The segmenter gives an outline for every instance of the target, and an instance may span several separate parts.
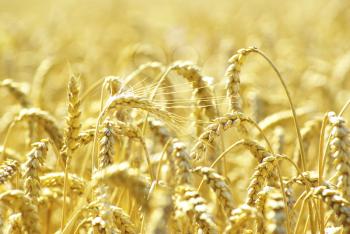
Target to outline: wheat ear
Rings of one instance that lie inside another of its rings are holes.
[[[190,170],[192,167],[188,154],[187,155],[185,144],[176,139],[174,139],[173,142],[173,146],[172,159],[174,159],[176,168],[176,173],[175,171],[176,177],[176,181],[178,185],[185,184],[190,184],[191,182],[191,174]]]
[[[37,202],[37,200],[40,195],[40,187],[41,187],[39,175],[38,174],[40,167],[42,167],[46,158],[47,153],[48,149],[48,141],[46,140],[42,140],[38,142],[32,144],[33,149],[29,152],[27,156],[28,160],[25,162],[24,167],[24,172],[23,176],[25,180],[24,183],[24,188],[25,194],[29,196],[34,202]]]
[[[244,139],[240,141],[240,144],[247,148],[256,159],[259,163],[262,162],[263,159],[269,156],[271,156],[271,154],[265,147],[261,145],[257,142],[252,140],[246,139]]]
[[[127,163],[122,163],[117,165],[112,165],[106,168],[95,173],[94,177],[93,175],[94,183],[96,185],[100,182],[104,182],[110,186],[114,186],[127,188],[131,193],[138,203],[139,204],[145,206],[147,205],[146,200],[148,192],[150,187],[150,183],[148,179],[140,174],[137,170],[130,168]]]
[[[61,149],[61,148],[63,144],[63,138],[59,127],[54,117],[49,114],[48,112],[35,108],[30,108],[28,109],[22,109],[19,114],[14,120],[14,124],[21,121],[25,120],[32,121],[38,123],[38,125],[42,126],[53,141],[54,142],[57,149]]]
[[[205,200],[198,194],[198,192],[188,185],[182,186],[176,186],[176,193],[181,201],[178,203],[180,209],[183,209],[184,211],[189,217],[194,216],[196,222],[200,228],[203,233],[210,234],[218,233],[216,224],[214,222],[211,215],[208,210]]]
[[[168,123],[172,123],[173,121],[170,117],[169,113],[165,111],[158,108],[154,103],[136,96],[134,94],[130,93],[121,93],[123,94],[115,95],[113,96],[108,99],[105,107],[100,116],[102,117],[106,115],[109,111],[119,106],[122,107],[136,108],[141,109],[153,114],[159,118],[167,122]]]
[[[15,214],[11,214],[8,219],[8,227],[6,231],[6,233],[16,234],[20,234],[24,232],[25,231],[23,227],[23,218],[21,214],[22,213],[13,213]]]
[[[100,139],[99,148],[98,161],[99,159],[98,168],[102,169],[112,164],[113,164],[114,151],[115,141],[116,134],[113,128],[113,123],[109,120],[108,119],[104,122],[104,126],[102,135]]]
[[[5,79],[0,83],[0,87],[5,87],[18,101],[22,107],[26,108],[30,106],[31,104],[31,103],[26,93],[21,90],[21,86],[23,86],[22,84],[12,81],[14,80],[9,79]]]
[[[260,234],[265,234],[266,232],[266,211],[265,207],[268,194],[272,189],[273,188],[269,186],[265,186],[257,195],[256,206],[257,212],[261,217],[261,218],[256,220],[257,226],[257,232]]]
[[[66,119],[66,128],[64,132],[64,140],[63,145],[60,151],[61,156],[65,165],[64,171],[65,175],[63,189],[63,202],[62,211],[61,226],[61,230],[63,230],[63,226],[65,221],[66,205],[66,201],[67,195],[70,191],[67,191],[68,185],[68,175],[70,168],[71,161],[73,152],[75,151],[78,145],[79,135],[79,131],[81,126],[80,121],[80,117],[81,113],[79,109],[80,108],[79,89],[78,79],[73,75],[69,78],[68,89],[68,115]]]
[[[70,169],[70,165],[73,153],[76,149],[78,145],[79,133],[81,127],[80,120],[80,114],[81,116],[80,107],[80,102],[79,95],[80,91],[78,78],[73,75],[70,78],[68,85],[68,116],[66,119],[66,128],[64,134],[64,140],[63,145],[60,150],[61,150],[61,156],[65,164],[65,176],[63,192],[64,194],[62,212],[61,229],[63,229],[63,224],[65,220],[66,204],[66,199],[68,191],[67,192],[68,182],[67,177]]]
[[[222,132],[227,130],[233,127],[234,126],[239,126],[241,123],[246,122],[253,124],[255,122],[248,117],[241,113],[233,113],[231,114],[227,114],[222,117],[217,118],[213,120],[213,123],[206,127],[206,128],[197,140],[197,141],[192,149],[190,156],[191,158],[196,159],[200,159],[200,156],[204,153],[205,153],[207,149],[207,145],[212,144],[215,139],[216,138],[222,134]]]
[[[4,203],[7,206],[14,210],[18,210],[21,213],[22,217],[26,217],[23,220],[23,224],[25,229],[28,233],[35,234],[41,234],[40,223],[39,219],[38,210],[36,206],[33,203],[32,199],[31,199],[27,196],[26,196],[24,192],[20,190],[12,190],[4,192],[0,195],[0,202]]]
[[[0,86],[7,88],[9,91],[17,100],[23,108],[27,108],[31,106],[31,104],[30,100],[28,96],[22,89],[22,88],[24,85],[25,84],[17,83],[10,79],[4,79],[0,84]],[[29,121],[28,125],[29,129],[29,141],[30,143],[33,137],[33,127],[35,127]]]
[[[53,173],[48,173],[40,177],[41,186],[44,187],[63,187],[64,183],[65,176],[64,172],[51,172]],[[70,173],[69,172],[67,177],[69,182],[70,190],[77,193],[78,194],[83,194],[86,187],[87,183],[84,179],[74,174]]]
[[[261,190],[265,184],[265,183],[269,177],[273,172],[277,166],[278,162],[281,158],[280,156],[276,155],[271,155],[271,156],[264,158],[262,162],[258,165],[253,175],[250,183],[248,187],[248,196],[246,202],[250,206],[254,205],[257,198],[257,195]]]
[[[330,145],[329,143],[331,155],[334,159],[334,163],[336,166],[338,182],[337,183],[338,188],[342,191],[343,196],[347,199],[350,199],[350,131],[345,124],[345,120],[341,117],[335,116],[337,115],[331,113],[329,117],[329,121],[332,126],[330,137]]]
[[[233,112],[242,112],[242,102],[241,97],[239,92],[240,90],[240,73],[244,60],[247,55],[255,50],[255,48],[249,48],[245,49],[242,49],[238,50],[236,54],[231,57],[228,61],[229,64],[227,69],[226,70],[225,75],[227,82],[226,84],[227,96],[230,101],[230,110]]]
[[[234,206],[233,196],[226,182],[225,178],[216,172],[213,168],[200,166],[193,169],[192,171],[204,177],[207,182],[214,191],[216,194],[218,199],[225,211],[228,217],[229,215],[230,217],[230,212],[233,210]]]
[[[234,210],[233,209],[229,218],[229,224],[226,228],[224,232],[226,234],[238,234],[243,232],[243,230],[247,230],[247,225],[252,224],[257,217],[258,217],[258,214],[257,209],[246,204],[244,204]]]
[[[285,227],[287,221],[285,212],[283,197],[280,190],[275,188],[272,188],[269,192],[267,196],[266,207],[266,220],[270,221],[266,228],[268,233],[287,233],[287,231]]]
[[[80,100],[79,95],[80,91],[78,78],[74,76],[71,76],[69,81],[68,88],[68,115],[66,119],[66,128],[64,134],[64,143],[62,149],[61,147],[61,152],[64,162],[67,163],[67,160],[71,160],[71,154],[76,150],[79,137],[79,132],[81,127],[80,118],[81,114],[80,107]]]
[[[110,206],[110,208],[114,217],[116,224],[121,233],[130,234],[135,234],[137,233],[135,224],[132,222],[128,214],[122,209],[116,206]]]
[[[203,109],[205,114],[210,120],[216,118],[216,113],[215,106],[213,100],[213,93],[208,83],[204,78],[201,73],[199,68],[190,62],[179,61],[171,65],[171,69],[186,79],[192,84],[193,90],[193,95],[196,100],[196,105],[194,113],[197,121],[198,121],[197,125],[200,125],[203,118],[201,113]],[[197,133],[198,137],[200,135],[198,131]]]
[[[39,107],[42,108],[44,103],[44,94],[45,90],[44,87],[48,77],[47,75],[57,62],[56,58],[51,57],[47,57],[49,58],[46,58],[40,63],[35,72],[31,89],[31,94],[33,97],[34,104]]]
[[[324,202],[335,212],[338,218],[340,223],[342,224],[344,229],[344,233],[349,233],[350,231],[350,205],[349,201],[348,201],[341,196],[341,193],[336,190],[330,189],[325,186],[322,186],[315,188],[312,190],[312,194],[323,201]]]

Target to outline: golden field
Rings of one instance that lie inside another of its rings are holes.
[[[206,233],[343,234],[350,233],[350,131],[349,127],[350,81],[350,1],[308,1],[178,0],[161,1],[111,0],[44,1],[34,0],[22,1],[0,1],[0,233],[66,233],[151,233]]]

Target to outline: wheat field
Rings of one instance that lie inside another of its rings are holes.
[[[188,233],[263,234],[350,234],[350,29],[350,0],[275,1],[215,0],[168,0],[89,0],[81,1],[2,0],[0,7],[0,233],[57,234],[101,233],[106,234],[124,233],[159,234]]]

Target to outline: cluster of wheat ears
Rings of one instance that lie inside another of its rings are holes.
[[[194,62],[190,47],[181,47],[181,52],[163,59],[160,51],[141,43],[133,43],[135,26],[118,26],[130,43],[113,35],[120,44],[115,46],[115,51],[122,51],[117,62],[105,57],[114,56],[111,41],[101,41],[100,48],[98,37],[82,36],[94,52],[87,52],[83,57],[69,42],[72,38],[63,36],[45,45],[51,56],[41,58],[40,64],[32,64],[29,54],[20,51],[18,58],[11,57],[11,51],[36,50],[29,46],[21,47],[29,37],[25,29],[7,29],[1,34],[3,28],[0,24],[0,70],[0,137],[0,233],[26,233],[30,234],[63,233],[99,233],[103,234],[128,233],[162,234],[167,233],[251,233],[296,234],[300,233],[345,234],[350,233],[350,129],[346,119],[350,103],[346,89],[350,73],[350,55],[340,56],[335,69],[326,66],[321,69],[306,67],[300,64],[308,60],[300,57],[295,69],[304,70],[302,81],[280,58],[278,49],[272,52],[270,46],[240,48],[239,43],[227,44],[230,48],[220,48],[226,61],[213,70],[202,68],[203,62]],[[109,67],[118,66],[119,70],[111,76],[103,66]],[[333,83],[323,76],[323,72],[339,79]],[[28,75],[27,66],[35,67],[35,75]],[[329,7],[329,12],[341,12],[338,7]],[[207,67],[220,62],[208,59]],[[320,66],[327,64],[320,60],[311,62]],[[175,37],[182,37],[180,32],[172,32]],[[11,60],[20,65],[10,67]],[[58,26],[57,32],[67,32]],[[99,27],[92,26],[99,35]],[[66,50],[67,57],[61,56]],[[108,48],[100,49],[108,43]]]

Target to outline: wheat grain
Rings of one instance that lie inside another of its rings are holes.
[[[12,175],[13,177],[15,173],[17,173],[19,165],[18,161],[13,160],[9,159],[10,160],[7,160],[3,163],[0,166],[0,184],[2,184],[11,179]]]

